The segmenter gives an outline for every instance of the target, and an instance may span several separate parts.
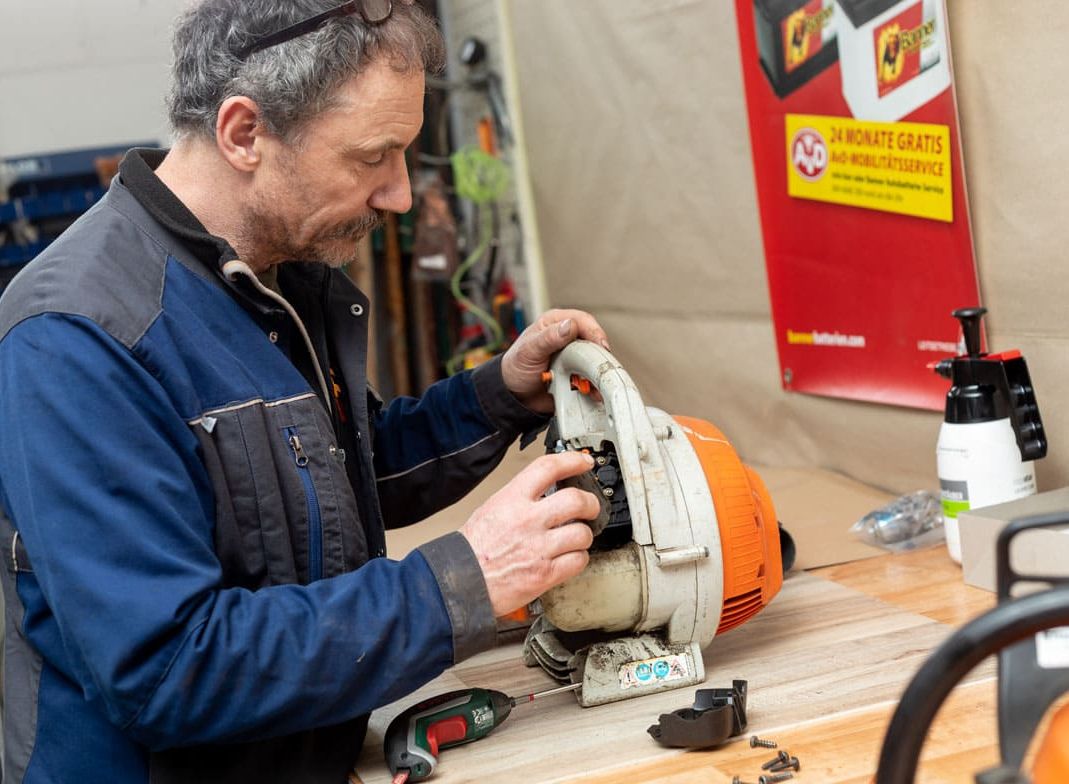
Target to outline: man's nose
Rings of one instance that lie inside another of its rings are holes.
[[[373,208],[401,214],[408,212],[411,208],[413,203],[410,181],[405,157],[403,153],[395,155],[391,164],[387,179],[373,192],[368,204]]]

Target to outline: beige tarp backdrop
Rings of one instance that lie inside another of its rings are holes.
[[[936,485],[934,451],[941,416],[933,413],[785,393],[779,387],[732,0],[508,0],[530,169],[551,305],[582,307],[596,314],[609,331],[615,350],[654,406],[711,420],[725,430],[748,460],[767,464],[831,468],[896,493]],[[990,311],[988,336],[993,349],[1020,348],[1028,359],[1051,447],[1038,472],[1041,491],[1069,483],[1069,320],[1064,317],[1069,275],[1063,268],[1069,219],[1069,10],[1063,0],[1022,0],[1013,3],[949,0],[953,53],[982,296]]]

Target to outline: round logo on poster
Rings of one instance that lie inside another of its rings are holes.
[[[829,160],[828,147],[822,135],[817,131],[811,128],[802,128],[795,133],[791,145],[791,156],[792,164],[799,175],[809,181],[817,181],[825,174]]]

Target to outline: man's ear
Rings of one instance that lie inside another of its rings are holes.
[[[216,138],[217,146],[224,159],[238,172],[253,172],[261,162],[261,145],[256,143],[263,134],[263,129],[260,123],[260,111],[256,102],[245,96],[237,96],[226,99],[220,106],[217,119]]]

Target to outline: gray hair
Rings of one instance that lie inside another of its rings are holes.
[[[434,20],[417,5],[394,1],[392,17],[380,25],[366,25],[358,14],[332,19],[314,32],[254,53],[243,62],[233,53],[259,35],[268,34],[337,6],[340,0],[202,0],[187,10],[177,22],[174,37],[173,83],[169,99],[169,117],[176,136],[200,135],[214,140],[219,107],[230,97],[245,96],[255,101],[261,110],[261,120],[268,131],[292,143],[304,124],[331,106],[338,87],[361,72],[371,61],[385,57],[393,69],[402,73],[416,68],[438,73],[444,65],[444,43]]]

